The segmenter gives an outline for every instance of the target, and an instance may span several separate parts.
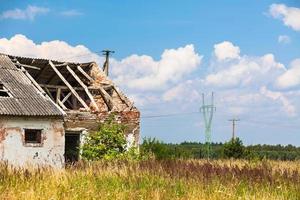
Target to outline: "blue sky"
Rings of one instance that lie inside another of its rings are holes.
[[[201,93],[215,92],[217,109],[213,123],[213,140],[218,142],[228,140],[231,133],[231,124],[227,119],[238,116],[241,120],[238,124],[237,132],[246,144],[262,143],[275,144],[290,144],[300,145],[299,117],[300,79],[300,41],[300,2],[296,0],[274,1],[270,0],[258,1],[229,0],[225,1],[125,1],[115,1],[110,1],[43,1],[0,1],[0,51],[28,56],[59,58],[65,54],[65,58],[70,58],[80,61],[95,60],[100,63],[104,60],[95,53],[107,48],[115,50],[112,62],[112,77],[124,91],[132,97],[142,112],[142,137],[147,136],[156,137],[167,142],[196,141],[204,142],[204,130],[201,113],[197,113],[201,104]],[[146,118],[155,115],[172,114],[179,113],[178,115],[164,117]]]

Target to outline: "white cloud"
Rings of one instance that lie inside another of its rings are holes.
[[[211,66],[214,71],[203,77],[201,74],[190,76],[196,71],[200,65],[202,60],[202,56],[196,53],[193,45],[188,45],[175,49],[164,50],[160,60],[154,60],[151,56],[143,55],[144,56],[132,55],[121,60],[111,59],[111,76],[117,83],[140,108],[148,108],[149,112],[155,113],[155,108],[159,113],[161,108],[166,112],[174,112],[174,106],[182,111],[198,109],[202,92],[207,93],[213,90],[216,94],[216,104],[218,108],[217,113],[224,114],[228,117],[232,115],[248,115],[248,117],[253,117],[252,112],[258,113],[266,117],[274,116],[278,110],[277,117],[286,114],[293,116],[297,115],[297,109],[300,105],[297,100],[300,95],[295,90],[283,91],[275,91],[276,88],[285,88],[294,87],[300,85],[300,59],[293,60],[288,71],[281,63],[276,61],[272,54],[267,54],[259,57],[253,57],[246,55],[240,55],[232,59],[219,60],[214,56],[212,56]],[[103,58],[92,52],[86,47],[82,45],[73,46],[63,41],[56,40],[40,43],[36,43],[24,36],[19,34],[9,39],[3,38],[0,39],[0,52],[14,55],[45,58],[73,61],[78,62],[97,61],[101,66],[103,62]],[[273,88],[272,91],[266,88]],[[273,85],[276,86],[274,90]]]
[[[195,88],[194,83],[195,85],[194,81],[190,80],[186,80],[188,81],[183,82],[168,90],[163,94],[163,100],[166,101],[172,101],[176,100],[179,101],[192,102],[199,101],[201,98],[199,91]]]
[[[276,62],[273,54],[267,54],[261,57],[255,57],[243,56],[236,60],[232,62],[225,62],[221,63],[219,62],[217,67],[218,69],[217,71],[206,76],[205,80],[205,84],[220,87],[235,87],[240,86],[244,87],[250,85],[259,84],[268,82],[273,81],[273,79],[285,70],[284,66],[280,63]]]
[[[300,31],[300,8],[292,7],[287,7],[286,5],[282,4],[272,4],[269,9],[269,12],[272,17],[282,20],[286,26],[290,27],[293,29],[297,31]]]
[[[41,14],[45,14],[49,12],[49,9],[44,7],[40,7],[36,6],[28,5],[26,9],[22,9],[24,10],[18,8],[11,10],[4,11],[0,16],[0,19],[12,19],[27,20],[25,19],[33,20],[36,16]]]
[[[217,44],[214,45],[214,53],[217,59],[221,61],[224,60],[228,59],[232,59],[239,58],[240,50],[241,49],[237,46],[234,46],[231,42],[225,41],[224,42]]]
[[[278,38],[278,43],[285,44],[289,44],[291,41],[290,37],[286,35],[280,35]]]
[[[276,82],[276,86],[281,89],[285,89],[294,87],[300,85],[300,59],[296,59],[292,61],[290,65],[290,68],[277,78]]]
[[[273,100],[281,102],[281,103],[283,107],[283,111],[287,113],[287,114],[291,116],[295,116],[296,114],[296,109],[294,105],[292,105],[288,98],[282,93],[280,92],[276,92],[268,90],[264,85],[262,88],[261,86],[260,93],[263,95]]]
[[[62,11],[60,14],[67,17],[70,17],[83,15],[83,13],[77,10],[71,9],[73,10],[70,10]]]
[[[160,60],[156,61],[150,56],[142,55],[143,56],[133,55],[128,57],[120,61],[112,60],[112,73],[115,80],[118,84],[126,85],[129,89],[150,90],[158,90],[163,89],[171,83],[176,83],[181,80],[187,75],[188,75],[199,67],[202,59],[202,56],[196,53],[193,45],[186,45],[185,47],[181,47],[177,49],[166,49],[163,53]]]
[[[102,59],[96,54],[91,52],[89,49],[82,45],[73,46],[63,41],[55,40],[47,42],[43,42],[39,44],[34,43],[33,41],[29,39],[25,36],[20,34],[18,34],[9,39],[3,38],[0,39],[0,52],[13,55],[29,57],[47,58],[52,59],[63,60],[67,60],[77,62],[98,61],[96,62],[102,63]]]

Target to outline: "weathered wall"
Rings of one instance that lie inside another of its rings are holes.
[[[103,112],[95,113],[80,111],[67,111],[67,114],[65,118],[65,129],[68,130],[86,130],[87,132],[91,132],[96,131],[105,120],[109,116],[110,112]],[[116,121],[125,125],[126,129],[126,137],[131,136],[129,137],[133,137],[134,141],[133,140],[133,145],[137,146],[139,142],[140,126],[140,112],[136,110],[131,111],[113,112],[116,118]]]
[[[0,160],[5,161],[12,165],[17,167],[36,166],[48,165],[57,168],[62,168],[64,165],[64,148],[65,140],[64,133],[63,120],[57,119],[22,118],[18,117],[0,117]],[[42,129],[42,144],[40,145],[25,144],[24,139],[24,128],[35,129]]]

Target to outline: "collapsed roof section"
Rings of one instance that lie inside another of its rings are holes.
[[[95,62],[83,63],[78,63],[64,62],[52,60],[36,58],[31,58],[7,55],[15,65],[21,69],[26,69],[26,71],[40,91],[46,94],[58,105],[65,111],[90,111],[94,113],[109,112],[137,111],[137,108],[133,104],[102,71]]]

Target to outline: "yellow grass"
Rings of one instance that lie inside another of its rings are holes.
[[[221,160],[208,162],[204,160],[190,160],[158,161],[151,160],[135,162],[120,161],[112,162],[80,163],[63,170],[40,169],[30,170],[21,169],[15,170],[3,164],[0,168],[0,199],[102,199],[149,199],[153,200],[158,199],[235,199],[264,199],[268,200],[285,199],[300,199],[300,162],[265,161],[253,162],[240,160],[236,161],[230,160]]]

